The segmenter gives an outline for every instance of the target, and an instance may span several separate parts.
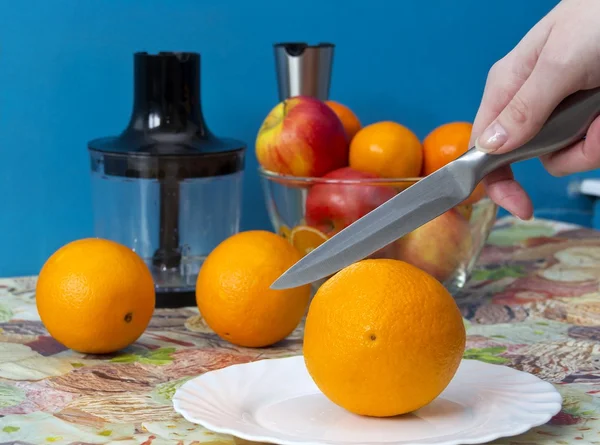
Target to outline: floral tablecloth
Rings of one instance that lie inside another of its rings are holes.
[[[183,419],[172,410],[171,398],[176,388],[189,379],[209,370],[258,359],[299,354],[301,350],[301,327],[277,347],[257,350],[236,347],[219,340],[203,323],[195,308],[157,310],[148,330],[135,344],[120,354],[102,357],[78,354],[66,349],[48,336],[36,312],[34,300],[35,276],[0,280],[0,443],[41,444],[105,443],[132,444],[238,444],[247,442],[208,431]],[[547,424],[520,436],[497,440],[497,444],[600,444],[600,241],[600,232],[539,220],[522,222],[511,218],[498,221],[467,288],[457,297],[467,324],[469,342],[465,357],[508,366],[532,373],[554,384],[564,398],[563,410]]]

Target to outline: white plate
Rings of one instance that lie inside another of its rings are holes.
[[[318,389],[307,372],[302,355],[290,358],[262,360],[246,364],[234,365],[206,373],[187,382],[176,391],[173,399],[174,409],[190,422],[197,423],[214,432],[228,434],[245,440],[285,445],[382,444],[425,444],[448,445],[485,443],[501,437],[514,436],[549,421],[561,408],[562,398],[552,385],[532,375],[503,366],[488,364],[473,360],[463,360],[455,377],[443,393],[429,405],[414,413],[393,418],[370,418],[354,415],[333,404]]]

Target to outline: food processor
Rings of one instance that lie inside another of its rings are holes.
[[[217,137],[208,128],[202,112],[200,78],[200,54],[191,52],[160,52],[156,54],[139,52],[134,54],[134,93],[133,108],[128,125],[119,135],[94,139],[88,143],[91,167],[95,236],[116,241],[130,247],[142,257],[151,270],[156,286],[157,307],[177,307],[195,305],[195,287],[197,275],[206,256],[222,241],[239,231],[243,174],[246,144],[236,139]]]

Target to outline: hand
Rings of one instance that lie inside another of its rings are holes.
[[[535,136],[554,109],[563,99],[576,91],[600,86],[600,0],[563,0],[530,30],[514,49],[494,65],[489,72],[480,106],[473,125],[471,147],[475,144],[480,150],[498,154],[510,151],[525,143]],[[600,118],[594,121],[587,132],[586,139],[551,155],[545,156],[541,160],[547,171],[555,177],[600,168]],[[521,219],[532,218],[533,208],[530,198],[520,185],[515,181],[510,166],[491,173],[484,181],[489,197],[500,206]]]

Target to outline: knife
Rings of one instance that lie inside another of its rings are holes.
[[[368,256],[451,209],[469,197],[481,180],[488,174],[502,166],[552,153],[567,147],[585,137],[588,128],[600,112],[600,88],[577,91],[569,96],[558,105],[537,135],[523,146],[505,154],[486,154],[472,147],[464,154],[440,169],[420,180],[339,232],[305,256],[285,272],[271,285],[271,289],[287,289],[310,283],[329,276],[351,264]]]

